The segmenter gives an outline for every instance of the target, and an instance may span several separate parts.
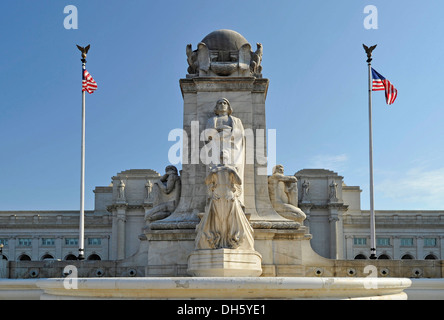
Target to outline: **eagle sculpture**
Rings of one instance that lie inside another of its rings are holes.
[[[371,55],[372,57],[372,52],[376,47],[378,45],[374,45],[370,47],[368,47],[364,44],[363,43],[363,47],[366,53],[368,58],[367,61],[368,63],[372,61]]]
[[[192,45],[190,44],[189,43],[186,47],[186,52],[188,65],[189,65],[188,69],[188,73],[190,74],[194,74],[198,73],[198,54],[197,50],[192,51]]]
[[[257,50],[253,53],[252,51],[251,56],[252,56],[251,59],[250,68],[252,73],[259,73],[259,75],[262,71],[262,67],[261,65],[263,52],[263,48],[261,43],[257,43]]]
[[[82,52],[82,58],[85,59],[86,59],[87,54],[90,48],[90,44],[89,43],[86,47],[82,47],[78,45],[76,45],[78,49]]]

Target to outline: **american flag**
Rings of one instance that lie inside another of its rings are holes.
[[[93,78],[86,69],[83,69],[82,74],[82,91],[86,91],[90,94],[94,92],[97,88],[97,84]]]
[[[394,102],[397,96],[397,89],[392,85],[390,81],[386,80],[385,77],[384,77],[372,68],[372,91],[385,91],[386,102],[389,106],[390,105]]]

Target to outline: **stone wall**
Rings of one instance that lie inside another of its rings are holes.
[[[77,273],[77,277],[83,278],[112,277],[143,277],[145,274],[145,266],[128,266],[124,263],[117,261],[92,261],[85,260],[81,261],[12,261],[8,263],[9,275],[9,279],[21,279],[44,278],[64,278],[70,271],[75,269]]]
[[[312,259],[312,261],[300,265],[290,264],[283,264],[277,265],[269,264],[263,265],[263,276],[280,277],[373,277],[400,277],[417,279],[422,278],[442,278],[444,273],[444,260],[343,260],[321,259]],[[29,261],[7,262],[9,279],[56,278],[65,277],[64,271],[65,267],[70,266],[65,271],[74,266],[78,272],[77,277],[146,277],[146,265],[131,264],[123,261]],[[172,265],[167,268],[169,271],[167,276],[186,276],[186,265]],[[157,274],[152,276],[162,276],[162,272]]]

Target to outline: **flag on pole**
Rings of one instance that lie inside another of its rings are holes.
[[[394,102],[397,96],[397,89],[392,85],[390,81],[389,81],[375,70],[372,67],[372,91],[385,91],[386,102],[389,106],[390,105]]]
[[[86,69],[83,69],[82,76],[82,91],[86,91],[90,94],[94,92],[97,88],[97,84],[93,78]]]

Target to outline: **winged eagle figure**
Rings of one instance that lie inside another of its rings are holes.
[[[368,63],[372,61],[371,55],[372,57],[372,52],[376,47],[378,45],[374,45],[370,47],[368,47],[364,44],[363,43],[363,47],[366,53],[368,58],[367,61]]]
[[[85,59],[86,59],[86,56],[90,48],[90,44],[89,43],[86,47],[82,47],[78,45],[76,45],[78,49],[82,52],[82,58]]]

